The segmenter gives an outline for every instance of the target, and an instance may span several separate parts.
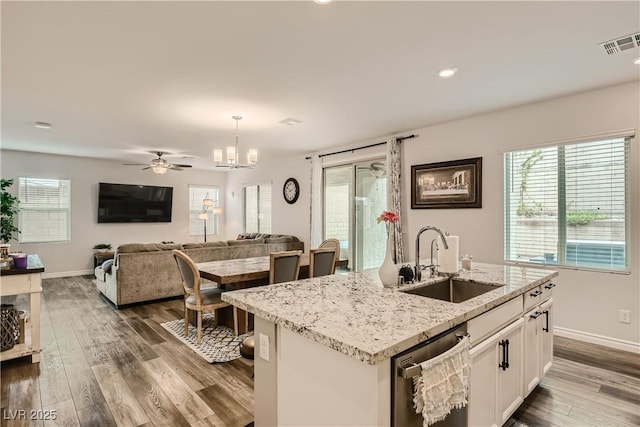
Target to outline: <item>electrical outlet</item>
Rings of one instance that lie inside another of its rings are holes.
[[[619,322],[629,324],[631,323],[631,318],[630,320],[631,315],[630,310],[619,309]]]
[[[269,338],[267,335],[260,333],[260,337],[259,335],[260,340],[259,345],[260,347],[259,352],[260,358],[261,358],[266,361],[269,361]]]

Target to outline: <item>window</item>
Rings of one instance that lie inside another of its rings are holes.
[[[262,184],[260,185],[253,185],[244,187],[244,231],[247,233],[271,233],[271,184]]]
[[[355,271],[381,266],[385,256],[387,241],[386,228],[376,221],[382,211],[387,210],[387,171],[385,158],[366,160],[342,165],[324,168],[324,238],[336,238],[340,241],[342,254],[350,258],[349,267]]]
[[[70,240],[71,194],[71,180],[28,178],[19,177],[19,192],[18,197],[20,201],[19,223],[20,235],[20,243],[65,242]]]
[[[630,220],[628,183],[629,175],[629,138],[614,138],[605,140],[546,147],[506,153],[504,158],[505,176],[505,260],[589,268],[612,271],[628,271],[630,242],[628,225]]]
[[[204,213],[203,204],[203,199],[211,199],[215,204],[211,207],[207,208],[207,224],[206,222],[207,235],[218,235],[218,215],[213,214],[212,207],[219,207],[219,188],[211,186],[201,186],[189,185],[189,236],[204,236],[204,226],[203,219],[199,219],[199,214]]]

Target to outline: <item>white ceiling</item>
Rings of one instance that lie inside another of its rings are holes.
[[[307,153],[545,99],[639,79],[640,67],[631,64],[638,48],[608,57],[601,51],[598,43],[640,31],[640,2],[534,2],[349,2],[337,0],[326,7],[307,1],[278,2],[2,2],[2,148],[133,161],[147,161],[154,157],[147,152],[161,150],[175,153],[174,158],[196,156],[186,162],[198,167],[212,167],[211,148],[232,145],[236,114],[244,117],[240,124],[240,151],[250,148]],[[444,66],[456,66],[460,72],[450,80],[437,79],[437,71]],[[35,129],[34,121],[53,122],[52,130]],[[295,127],[277,122],[290,116],[303,122]]]

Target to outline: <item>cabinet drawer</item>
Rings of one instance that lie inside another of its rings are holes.
[[[41,292],[40,280],[39,279],[39,273],[37,278],[32,274],[19,274],[15,275],[2,276],[0,280],[1,284],[1,292],[2,296],[23,294],[33,292]]]
[[[533,288],[525,293],[524,294],[524,312],[539,304],[543,301],[543,291],[541,290],[541,286],[536,286],[538,287]]]
[[[539,287],[542,293],[541,297],[540,302],[547,300],[553,296],[553,291],[556,286],[555,282],[551,281],[547,282],[546,282]]]
[[[553,293],[553,288],[556,286],[554,282],[551,281],[543,283],[543,284],[532,289],[524,294],[524,309],[525,311],[535,306],[552,297]]]
[[[523,309],[523,298],[519,296],[481,315],[469,320],[467,324],[469,333],[472,341],[472,345],[479,343],[485,338],[503,327],[517,317],[522,315]]]

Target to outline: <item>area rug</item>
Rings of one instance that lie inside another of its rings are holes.
[[[160,324],[164,328],[181,341],[188,345],[191,349],[210,363],[227,362],[241,357],[239,347],[244,338],[250,334],[236,336],[231,328],[224,326],[214,326],[214,314],[204,314],[203,318],[202,341],[201,345],[197,345],[197,330],[195,326],[189,324],[188,331],[188,336],[184,337],[184,319],[176,320]]]

